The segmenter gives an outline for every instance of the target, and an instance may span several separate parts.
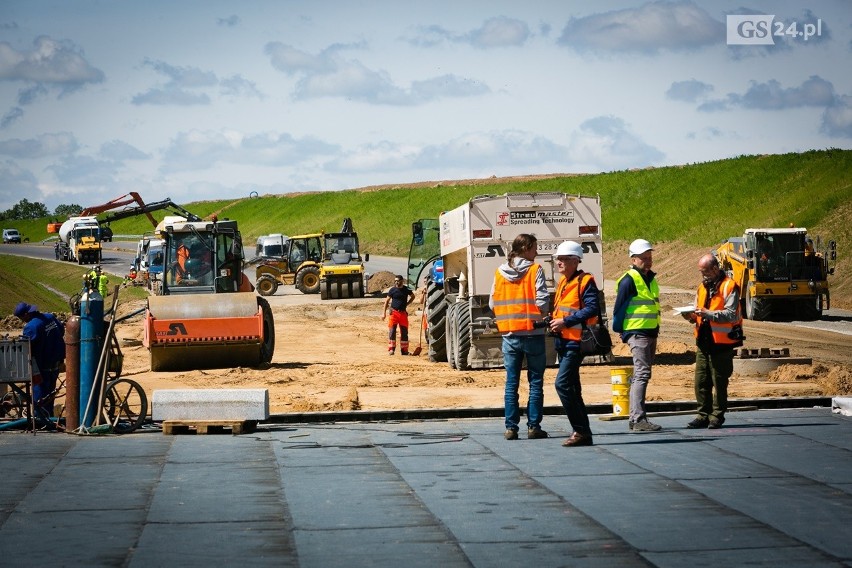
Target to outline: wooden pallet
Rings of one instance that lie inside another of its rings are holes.
[[[199,435],[232,433],[234,435],[244,434],[254,432],[258,421],[252,420],[167,420],[162,423],[163,435],[197,434]]]

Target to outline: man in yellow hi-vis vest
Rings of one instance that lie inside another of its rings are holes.
[[[651,369],[655,355],[660,323],[659,285],[651,268],[653,264],[652,247],[651,243],[644,239],[637,239],[631,243],[628,250],[631,260],[631,268],[617,281],[617,295],[613,314],[612,327],[613,331],[621,334],[622,341],[629,345],[633,359],[634,367],[630,387],[629,430],[633,432],[659,431],[662,427],[647,420],[645,405],[646,390],[651,376]]]
[[[543,387],[546,358],[545,325],[536,325],[549,310],[549,296],[542,267],[534,262],[537,254],[537,240],[533,235],[520,234],[514,240],[506,263],[502,264],[496,271],[489,304],[495,315],[498,329],[503,336],[502,347],[506,377],[504,396],[505,431],[504,436],[507,440],[517,440],[520,419],[519,398],[519,383],[523,362],[526,357],[529,388],[527,415],[528,439],[548,438],[548,434],[540,426],[543,414]]]

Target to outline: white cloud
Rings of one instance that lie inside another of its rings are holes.
[[[699,106],[697,110],[706,112],[725,111],[735,107],[756,110],[782,110],[806,107],[825,107],[835,103],[835,91],[832,83],[818,76],[811,76],[799,86],[786,88],[778,81],[773,79],[763,83],[753,82],[744,94],[730,93],[723,99],[709,100]]]
[[[658,149],[646,143],[638,136],[630,131],[623,119],[611,116],[598,116],[582,123],[579,130],[573,134],[568,150],[568,156],[571,162],[580,165],[582,171],[604,171],[656,165],[665,157]]]
[[[68,132],[44,134],[31,139],[12,139],[0,141],[0,154],[20,159],[35,159],[53,156],[60,156],[72,154],[79,149],[79,145],[74,135]]]
[[[830,106],[823,112],[821,131],[831,136],[852,138],[852,96],[844,96],[840,97]]]
[[[35,38],[33,50],[27,51],[17,51],[8,42],[0,42],[0,80],[44,83],[74,88],[89,83],[101,83],[104,78],[103,72],[88,63],[79,48],[69,41],[58,41],[46,35]]]
[[[111,140],[101,145],[100,154],[104,158],[115,161],[134,160],[146,160],[151,158],[150,155],[125,142],[118,140]]]
[[[481,27],[465,32],[453,32],[439,25],[420,26],[416,35],[405,40],[412,45],[425,48],[433,47],[442,43],[465,44],[481,49],[487,49],[509,47],[518,47],[524,45],[532,35],[528,25],[524,22],[518,19],[502,16],[486,19]]]
[[[690,50],[724,42],[726,30],[725,24],[713,18],[703,9],[688,1],[677,2],[655,1],[639,7],[612,11],[579,18],[571,18],[564,28],[558,40],[558,44],[580,51],[594,50],[624,52],[656,53],[661,50]]]
[[[33,202],[39,201],[41,194],[36,177],[28,170],[19,166],[18,164],[11,160],[6,160],[0,163],[0,180],[4,181],[0,185],[0,210],[5,210],[11,207],[25,197]]]
[[[312,137],[294,138],[288,134],[265,133],[248,135],[234,131],[193,131],[179,133],[163,154],[163,171],[168,172],[209,169],[218,163],[225,164],[250,164],[280,167],[295,165],[307,160],[337,152],[337,147]]]
[[[409,88],[398,86],[386,72],[370,69],[359,61],[342,57],[340,52],[351,46],[335,45],[314,56],[280,43],[269,43],[265,50],[273,67],[289,75],[299,75],[293,94],[294,99],[302,101],[328,97],[379,105],[410,106],[448,98],[476,96],[490,92],[487,86],[475,81],[449,74],[412,82]]]
[[[714,90],[713,86],[695,79],[689,79],[691,80],[674,82],[666,92],[666,97],[673,100],[688,102],[694,102],[707,96]]]

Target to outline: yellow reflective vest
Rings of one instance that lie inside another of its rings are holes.
[[[661,319],[659,293],[659,288],[656,278],[652,280],[650,288],[645,282],[640,272],[635,269],[630,269],[619,280],[629,276],[633,279],[638,294],[630,300],[625,313],[623,327],[623,332],[646,330],[651,330],[659,327]]]

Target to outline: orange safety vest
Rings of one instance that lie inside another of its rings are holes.
[[[556,291],[553,317],[560,319],[574,314],[581,309],[581,300],[589,282],[593,281],[592,275],[579,271],[577,275],[569,281],[563,277],[560,281]],[[578,323],[570,327],[565,327],[561,332],[561,337],[566,340],[581,341],[582,325]],[[592,325],[598,322],[598,316],[594,315],[586,320],[586,325]],[[588,278],[583,279],[587,274]]]
[[[495,274],[495,280],[493,298],[493,309],[496,319],[498,330],[503,333],[534,330],[533,321],[537,321],[542,319],[540,310],[536,304],[536,277],[542,266],[534,264],[520,280],[512,282],[508,280],[497,270]]]
[[[741,343],[741,339],[733,339],[728,336],[733,329],[735,325],[742,325],[742,318],[740,314],[740,308],[738,304],[737,309],[737,319],[732,322],[722,322],[710,321],[712,336],[714,343],[718,345],[728,345]],[[718,286],[716,292],[710,299],[708,310],[715,311],[724,310],[726,299],[735,288],[736,284],[732,279],[726,276]],[[702,285],[698,287],[697,302],[697,308],[703,308],[706,302],[707,288]],[[697,339],[699,334],[699,329],[703,321],[702,317],[698,316],[696,322],[694,334]]]

